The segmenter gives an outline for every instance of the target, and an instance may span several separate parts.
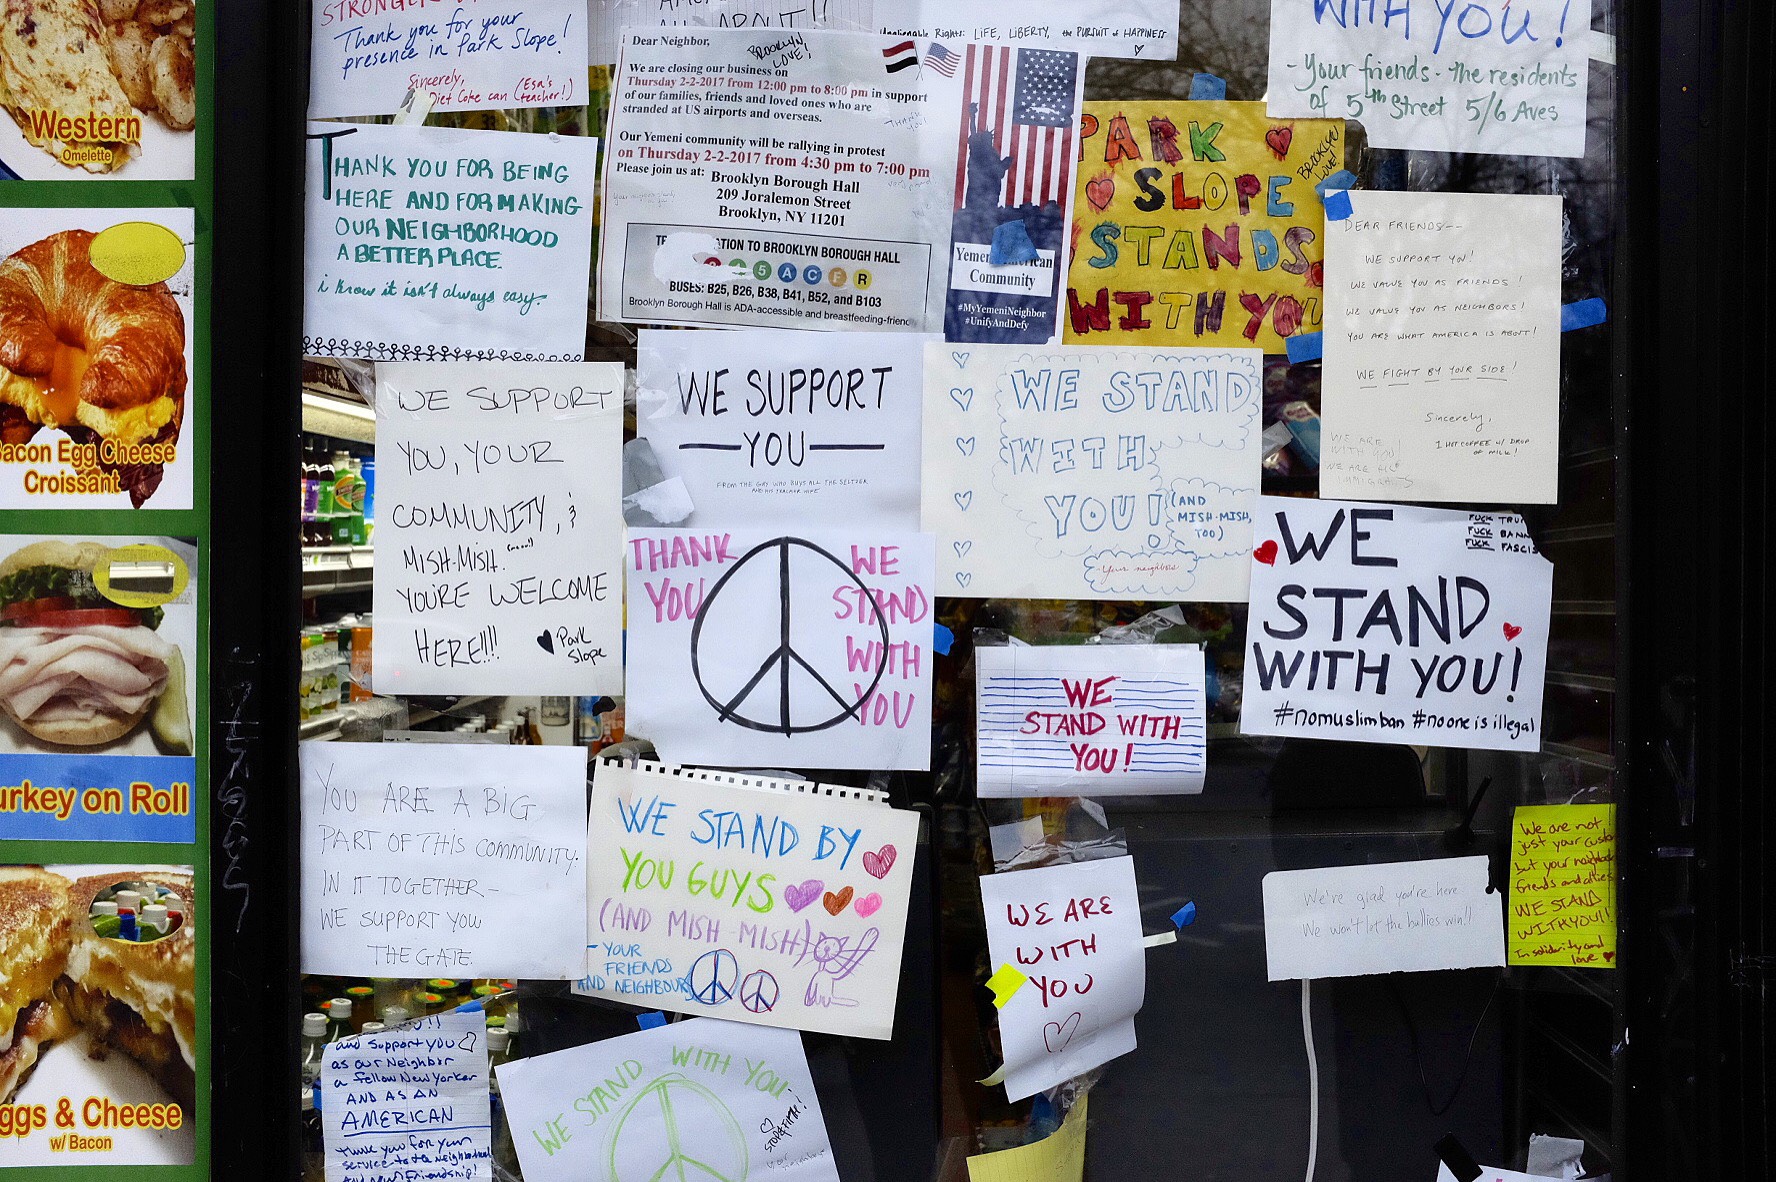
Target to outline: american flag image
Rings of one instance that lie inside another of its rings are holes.
[[[925,64],[946,78],[953,78],[962,60],[958,55],[940,43],[934,41],[930,44],[925,59]]]
[[[999,192],[999,206],[1064,202],[1070,177],[1078,60],[1074,52],[1042,49],[1021,49],[971,44],[966,48],[963,70],[963,119],[956,186],[956,209],[963,209],[967,191],[971,134],[990,133],[996,156],[1009,160]]]

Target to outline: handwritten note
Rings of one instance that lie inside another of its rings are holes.
[[[1206,733],[1205,669],[1202,648],[1193,645],[977,646],[977,788],[982,797],[1198,793],[1204,787]]]
[[[847,529],[785,532],[757,529],[716,532],[630,529],[628,536],[628,732],[650,738],[668,761],[718,765],[925,770],[930,760],[932,545],[929,535],[854,527]]]
[[[607,64],[618,61],[621,31],[626,28],[693,26],[800,30],[819,29],[871,31],[875,7],[884,0],[590,0],[594,61]]]
[[[1324,117],[1360,120],[1373,147],[1536,156],[1584,156],[1590,8],[1563,0],[1402,0],[1272,0],[1268,110],[1277,117]]]
[[[1269,980],[1308,979],[1493,966],[1505,964],[1504,931],[1501,894],[1488,891],[1488,859],[1484,856],[1271,872],[1262,881]]]
[[[860,523],[917,530],[923,337],[915,334],[847,334],[786,330],[742,330],[717,334],[645,330],[640,333],[637,367],[637,432],[652,442],[666,478],[681,477],[697,510],[686,525],[843,526]]]
[[[799,1034],[701,1017],[501,1065],[496,1072],[526,1182],[626,1182],[639,1179],[732,1180],[767,1177],[792,1182],[839,1182],[830,1142]]]
[[[1098,57],[1168,60],[1176,58],[1180,0],[876,0],[876,10],[883,33],[928,38],[1057,46]]]
[[[969,1182],[1082,1182],[1084,1167],[1089,1095],[1082,1092],[1057,1131],[1034,1143],[1000,1151],[971,1156],[967,1159]]]
[[[1064,339],[1069,343],[1159,346],[1256,346],[1268,353],[1283,353],[1287,337],[1321,330],[1324,214],[1315,184],[1343,168],[1345,128],[1342,120],[1270,118],[1263,103],[1165,100],[1084,104]]]
[[[1145,960],[1133,859],[1127,856],[988,875],[980,878],[991,965],[1013,965],[1029,979],[999,1011],[1006,1094],[1013,1101],[1032,1095],[1136,1049],[1133,1017],[1145,998]]]
[[[1552,564],[1538,554],[1519,516],[1393,506],[1383,508],[1336,501],[1264,497],[1259,500],[1241,711],[1242,733],[1515,750],[1539,750],[1552,586]]]
[[[304,350],[306,354],[388,360],[581,361],[584,357],[597,141],[589,138],[425,127],[310,123],[307,148]]]
[[[621,458],[624,376],[620,362],[575,364],[403,363],[378,367],[376,411],[381,451],[373,672],[378,693],[618,694],[622,692]]]
[[[576,979],[585,964],[579,917],[585,914],[585,752],[577,747],[505,747],[461,744],[365,744],[313,741],[301,744],[302,856],[301,928],[303,972],[336,976]],[[546,923],[514,923],[522,915],[548,916]]]
[[[1326,308],[1323,365],[1322,496],[1360,499],[1553,504],[1558,498],[1562,201],[1559,196],[1349,192],[1352,216],[1328,223]]]
[[[1616,952],[1617,917],[1616,908],[1615,806],[1610,804],[1519,806],[1515,811],[1512,834],[1508,943],[1510,965],[1557,965],[1569,967],[1613,968]]]
[[[1046,353],[1004,346],[977,346],[964,350],[936,344],[927,347],[922,520],[938,536],[939,588],[943,594],[982,597],[1243,601],[1246,597],[1252,516],[1261,466],[1261,354],[1256,350],[1129,352],[1066,350]]]
[[[340,1039],[325,1047],[319,1087],[327,1182],[405,1182],[417,1178],[480,1181],[492,1179],[491,1117],[484,1013],[448,1013],[427,1017],[388,1030]]]
[[[917,814],[890,808],[878,794],[806,783],[648,765],[631,768],[599,764],[593,786],[591,856],[586,868],[590,911],[587,977],[574,990],[590,996],[737,1021],[883,1039],[891,1037],[918,826]]]
[[[350,0],[332,0],[312,6],[309,113],[313,119],[396,113],[409,89],[431,93],[437,111],[578,105],[585,103],[588,56],[585,0],[474,0],[454,6],[365,4]]]

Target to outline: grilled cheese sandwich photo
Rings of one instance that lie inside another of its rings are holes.
[[[104,1139],[109,1148],[82,1158],[93,1164],[179,1164],[193,1161],[197,1039],[195,884],[190,868],[166,866],[40,866],[0,865],[0,1021],[6,1028],[6,1049],[0,1052],[0,1104],[56,1111],[64,1099],[71,1106],[78,1136]],[[51,1123],[8,1148],[7,1164],[63,1164],[66,1160],[49,1141],[59,1130]],[[130,1118],[111,1119],[127,1108]]]

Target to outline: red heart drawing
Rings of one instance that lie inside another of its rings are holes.
[[[1082,1020],[1082,1013],[1074,1012],[1062,1023],[1049,1022],[1044,1025],[1043,1036],[1046,1049],[1051,1054],[1059,1052],[1067,1046],[1076,1032]]]
[[[1603,952],[1603,956],[1606,961],[1612,961],[1615,954],[1612,950]]]
[[[855,890],[850,886],[846,886],[836,894],[827,891],[822,898],[823,905],[828,912],[835,917],[842,912],[851,901]]]
[[[888,875],[897,858],[897,851],[893,844],[886,844],[877,852],[865,852],[862,858],[862,863],[866,872],[877,879],[883,879]]]
[[[1309,265],[1307,276],[1307,285],[1312,288],[1324,288],[1324,263],[1319,259]]]
[[[1513,641],[1523,632],[1523,628],[1507,622],[1503,624],[1503,632],[1507,641]]]
[[[1105,210],[1113,198],[1115,191],[1115,184],[1113,178],[1105,177],[1090,181],[1087,186],[1087,195],[1090,202],[1097,210],[1101,211]]]
[[[1292,126],[1286,126],[1274,127],[1266,132],[1265,139],[1267,144],[1280,161],[1288,154],[1292,141],[1293,130]]]
[[[1274,565],[1278,550],[1276,540],[1268,540],[1256,547],[1253,553],[1256,560],[1266,565]]]

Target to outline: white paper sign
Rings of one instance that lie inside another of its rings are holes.
[[[650,324],[944,333],[949,338],[1039,344],[1055,339],[1082,61],[1070,51],[956,43],[941,49],[912,39],[848,32],[709,28],[627,32],[611,112],[600,245],[599,308],[603,319]]]
[[[1098,57],[1171,60],[1176,58],[1180,0],[877,0],[876,8],[882,32],[952,41],[1003,42],[1052,45]]]
[[[1057,1085],[1136,1048],[1134,1016],[1144,1002],[1145,957],[1133,860],[1123,857],[987,875],[980,880],[992,966],[1011,965],[1029,978],[999,1011],[1006,1094],[1013,1101]]]
[[[846,526],[861,523],[917,530],[919,513],[919,435],[923,386],[921,337],[913,334],[842,334],[773,330],[696,333],[641,330],[637,366],[637,432],[652,443],[665,476],[682,478],[697,512],[683,524],[701,526]]]
[[[1378,500],[1550,503],[1558,500],[1560,313],[1562,199],[1557,196],[1360,191],[1349,193],[1352,216],[1327,222],[1321,495]]]
[[[1560,0],[1410,0],[1272,0],[1268,108],[1271,116],[1348,118],[1361,121],[1374,147],[1535,156],[1583,157],[1585,142],[1590,7]]]
[[[418,1178],[481,1182],[492,1178],[491,1121],[485,1014],[478,1012],[431,1015],[392,1029],[340,1039],[325,1046],[319,1090],[327,1182],[406,1182]]]
[[[1246,734],[1512,750],[1539,751],[1553,566],[1536,552],[1519,516],[1266,496],[1259,501],[1243,685],[1241,731]]]
[[[627,723],[629,733],[651,739],[667,761],[730,766],[924,770],[930,766],[933,544],[929,535],[857,525],[845,530],[777,532],[757,528],[731,531],[629,530],[626,559],[629,610]]]
[[[380,450],[373,674],[380,695],[468,693],[584,695],[622,693],[621,457],[624,375],[620,362],[576,364],[457,362],[384,364],[378,367],[376,410]]]
[[[799,1034],[703,1018],[669,1025],[500,1065],[496,1071],[525,1182],[632,1182],[649,1179],[732,1180],[767,1178],[791,1182],[839,1182],[830,1142]]]
[[[302,856],[302,967],[308,973],[338,976],[575,979],[585,962],[578,917],[585,915],[585,751],[576,747],[342,743],[312,740],[301,744]]]
[[[1264,875],[1263,892],[1268,973],[1270,981],[1496,966],[1505,964],[1502,892],[1488,892],[1488,860],[1485,855],[1398,863],[1279,871]]]
[[[688,26],[801,30],[818,29],[868,31],[874,28],[873,13],[880,0],[588,0],[593,33],[592,50],[598,63],[616,63],[620,52],[620,33],[625,28]]]
[[[1481,1166],[1481,1174],[1470,1182],[1544,1182],[1549,1175],[1536,1175],[1488,1166]],[[1437,1182],[1460,1182],[1445,1164],[1439,1162]],[[1568,1175],[1552,1175],[1558,1177]]]
[[[977,787],[981,797],[1200,793],[1204,787],[1206,737],[1206,688],[1203,650],[1196,645],[977,646]]]
[[[436,111],[475,110],[580,105],[586,101],[588,55],[586,10],[583,0],[470,0],[450,6],[370,4],[359,0],[325,0],[312,8],[309,113],[312,119],[396,113],[410,89],[432,94]]]
[[[1262,357],[1258,349],[1137,352],[1077,349],[1041,353],[1015,347],[930,345],[927,349],[923,522],[938,538],[940,594],[978,597],[1244,601],[1253,512],[1261,466]]]
[[[634,769],[607,762],[597,767],[591,809],[591,856],[586,868],[591,923],[586,937],[588,974],[574,992],[684,1013],[715,1015],[737,1021],[883,1039],[891,1037],[919,821],[916,813],[890,808],[876,792],[644,764]]]
[[[410,126],[310,123],[307,150],[304,352],[311,355],[390,360],[505,360],[581,361],[584,353],[598,141],[589,138]]]

